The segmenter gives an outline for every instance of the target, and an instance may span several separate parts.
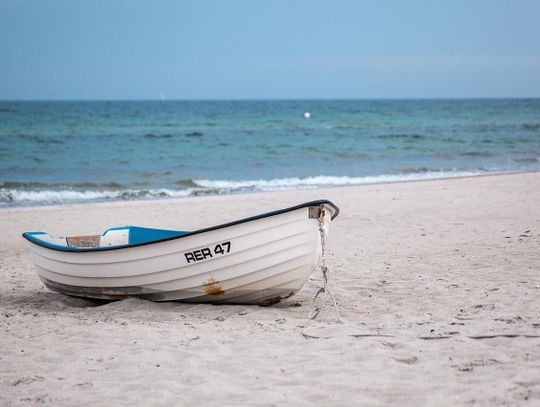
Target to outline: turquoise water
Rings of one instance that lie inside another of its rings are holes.
[[[492,100],[252,101],[0,102],[0,206],[8,206],[216,194],[354,184],[496,172],[540,169],[540,99],[497,99]]]

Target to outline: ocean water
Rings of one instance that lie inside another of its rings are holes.
[[[469,100],[224,101],[172,101],[0,102],[0,206],[9,206],[173,197],[358,184],[540,169],[540,99],[509,99]]]

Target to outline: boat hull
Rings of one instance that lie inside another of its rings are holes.
[[[99,251],[68,251],[54,250],[29,242],[32,257],[39,277],[51,290],[75,296],[113,300],[136,297],[157,301],[173,301],[272,305],[295,294],[300,289],[319,262],[321,250],[321,238],[319,230],[319,219],[314,214],[313,206],[307,206],[290,211],[230,225],[175,239],[138,246]],[[330,224],[330,215],[322,220],[327,231]],[[319,211],[326,207],[322,204],[315,206]]]

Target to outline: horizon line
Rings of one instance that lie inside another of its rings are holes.
[[[228,98],[164,98],[108,98],[32,98],[20,98],[4,99],[0,98],[0,102],[242,102],[255,101],[259,102],[274,101],[398,101],[441,100],[488,100],[519,99],[523,100],[532,99],[540,99],[540,96],[494,96],[490,97],[472,96],[462,96],[458,97],[357,97],[325,98]]]

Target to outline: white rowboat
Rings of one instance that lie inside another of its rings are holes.
[[[100,235],[56,238],[44,232],[27,232],[22,235],[28,242],[38,276],[51,290],[75,296],[114,300],[136,297],[159,301],[176,301],[272,305],[295,294],[302,286],[319,262],[321,251],[320,225],[327,233],[331,221],[338,215],[339,210],[331,201],[319,200],[208,228],[188,232],[128,226],[109,229]]]

